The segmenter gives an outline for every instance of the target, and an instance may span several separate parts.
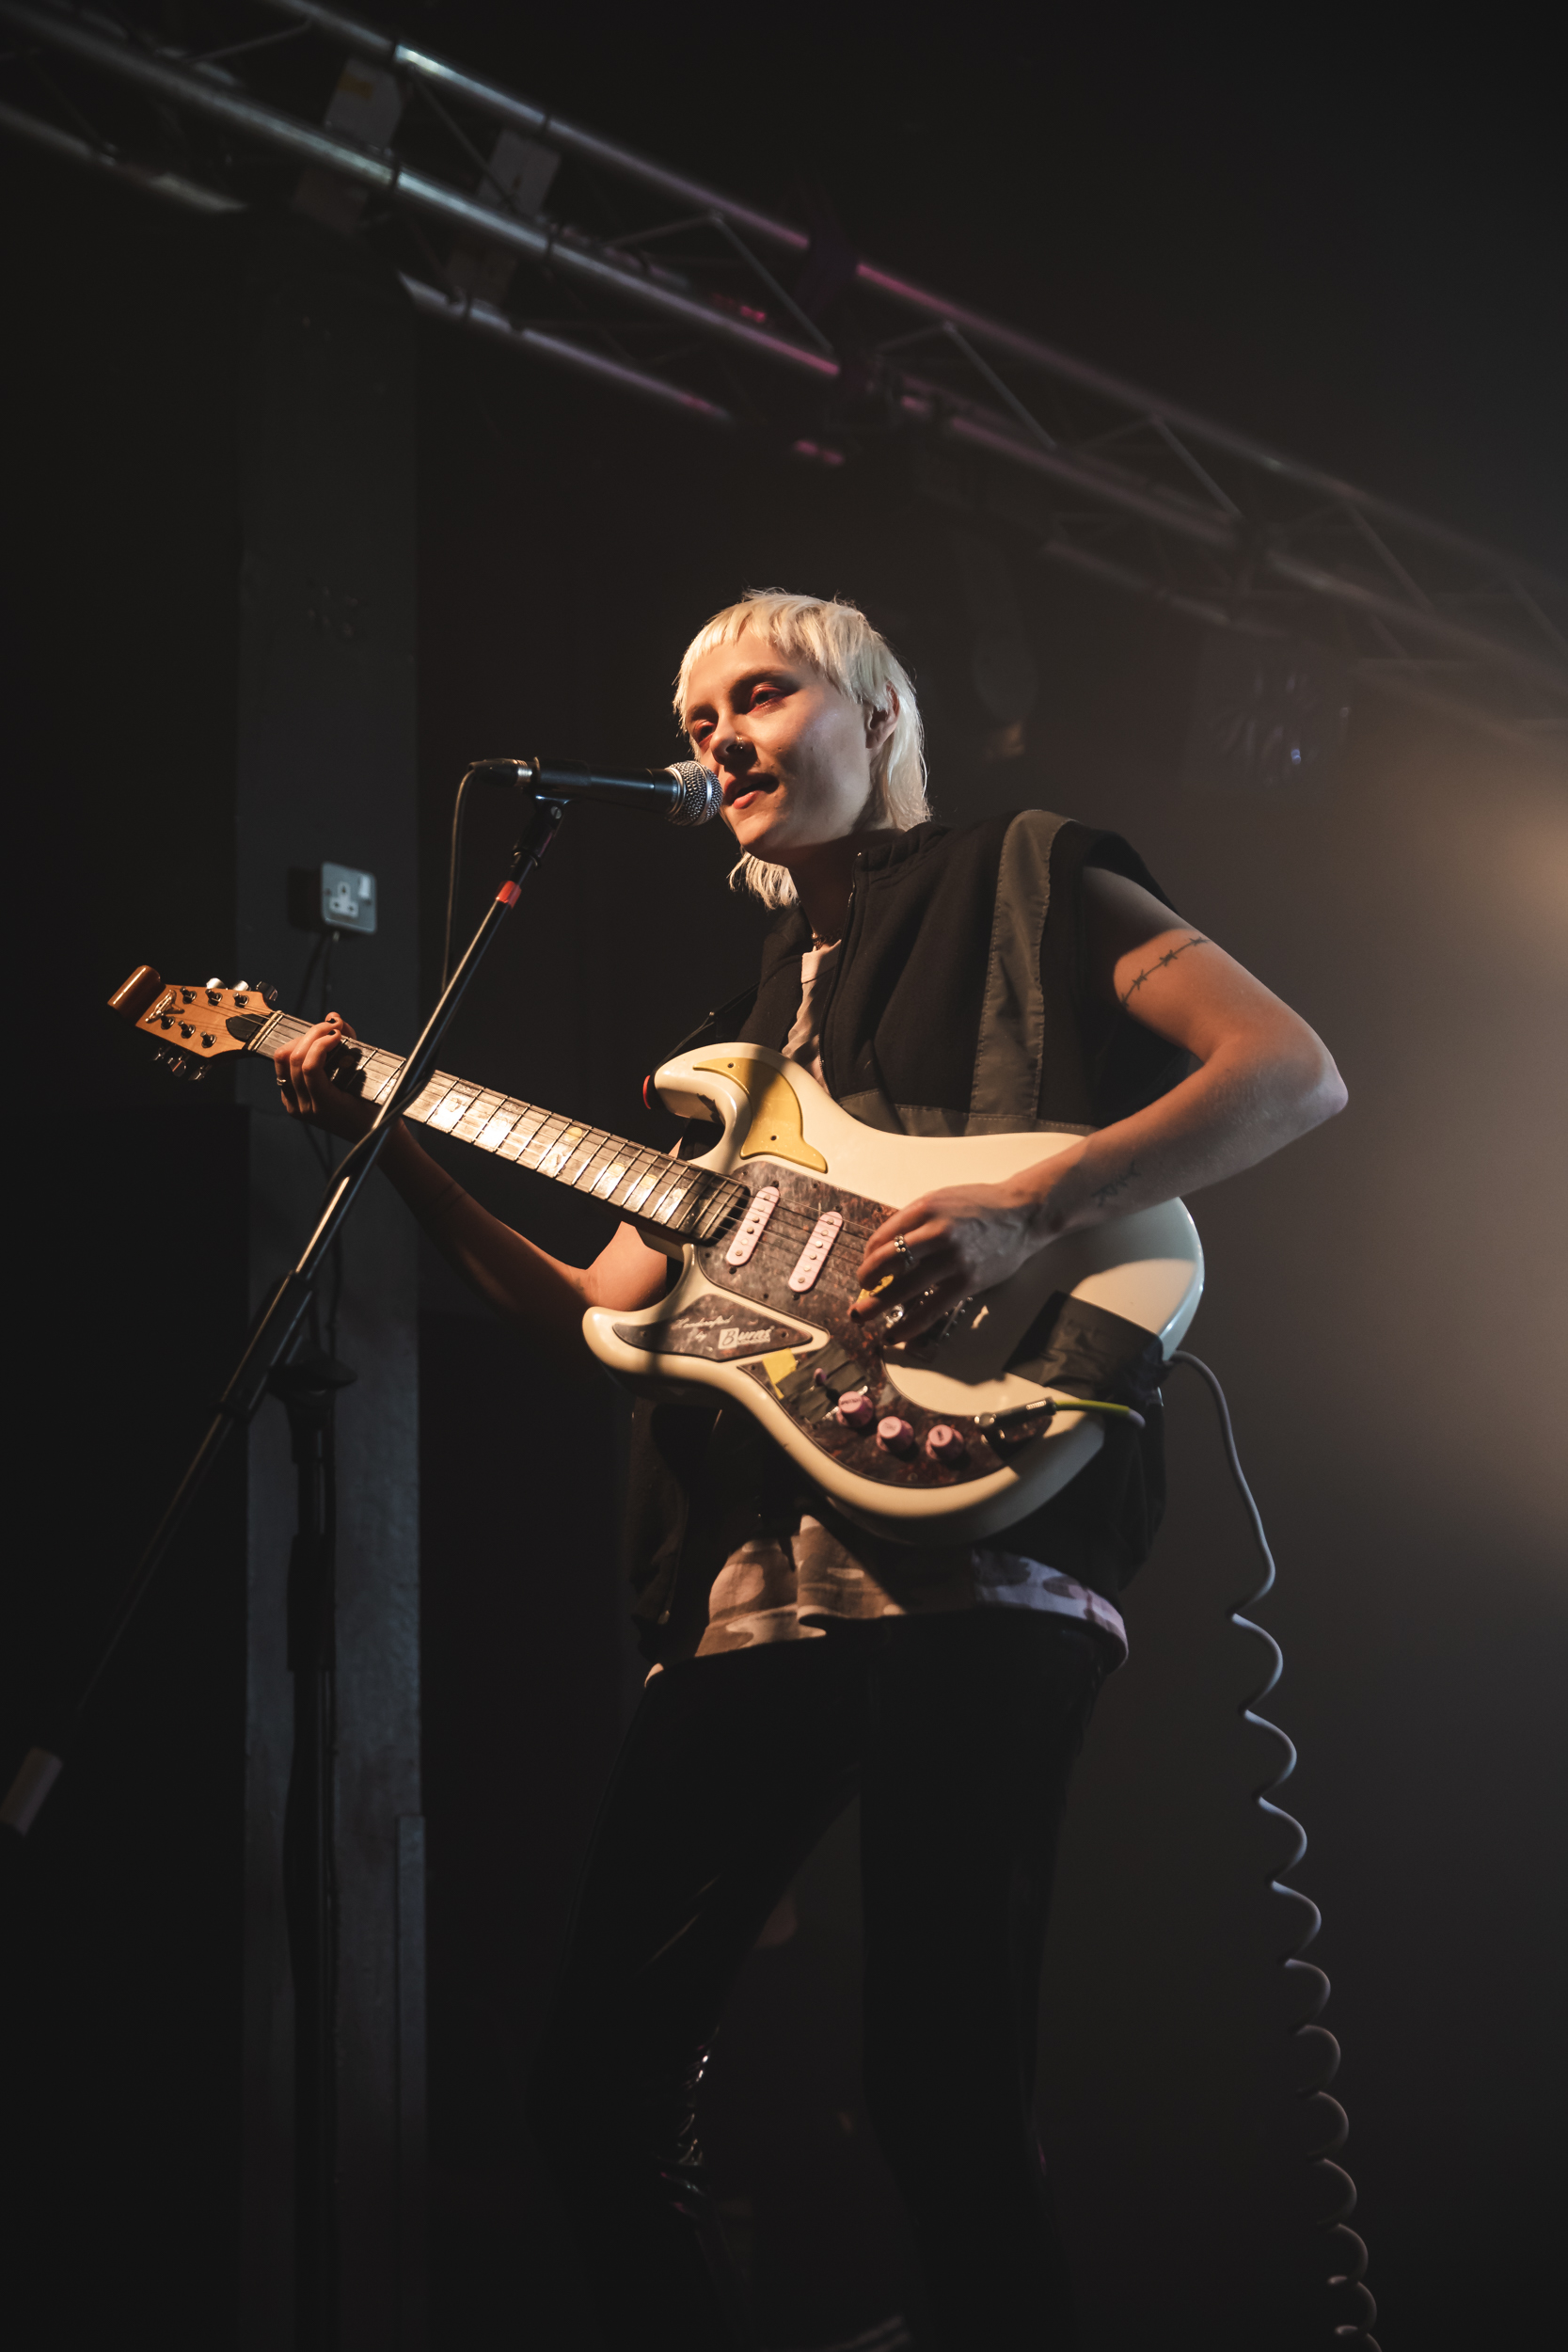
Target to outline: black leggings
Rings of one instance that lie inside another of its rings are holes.
[[[1038,1980],[1059,1817],[1102,1669],[1095,1636],[1040,1613],[990,1611],[832,1628],[823,1639],[721,1654],[670,1667],[648,1684],[614,1770],[585,1868],[560,1988],[530,2089],[530,2116],[585,2249],[607,2344],[617,2352],[712,2352],[747,2341],[693,2171],[692,2098],[705,2054],[740,1966],[806,1855],[858,1789],[863,1806],[865,2097],[877,2137],[909,2210],[944,2352],[1054,2352],[1076,2342],[1066,2269],[1046,2200],[1032,2110]]]

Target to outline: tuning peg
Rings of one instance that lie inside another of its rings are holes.
[[[214,977],[205,982],[205,987],[210,990],[221,990],[224,984],[219,977]]]
[[[248,982],[244,979],[237,979],[234,986],[235,993],[246,992],[249,986]]]
[[[173,1053],[168,1057],[168,1067],[170,1073],[178,1077],[185,1075],[188,1066],[186,1057],[182,1054]]]
[[[276,986],[263,985],[257,992],[269,1008],[276,1009],[279,1002],[279,993]]]

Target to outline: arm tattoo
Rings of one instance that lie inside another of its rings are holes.
[[[1212,944],[1203,937],[1194,933],[1174,946],[1152,963],[1140,972],[1118,999],[1121,1009],[1126,1009],[1132,998],[1154,974],[1164,969],[1191,949]]]
[[[1095,1190],[1092,1196],[1096,1205],[1103,1209],[1139,1175],[1136,1160],[1132,1159],[1120,1176],[1109,1180]]]

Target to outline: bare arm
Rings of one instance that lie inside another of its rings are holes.
[[[906,1307],[900,1337],[926,1328],[964,1296],[998,1282],[1050,1239],[1211,1185],[1260,1161],[1343,1108],[1347,1093],[1326,1048],[1306,1023],[1201,932],[1182,924],[1152,895],[1120,875],[1091,868],[1084,877],[1093,986],[1147,1027],[1194,1055],[1198,1069],[1155,1103],[1001,1184],[952,1187],[922,1197],[885,1220],[869,1240],[861,1270],[862,1283],[873,1283],[897,1264],[896,1236],[906,1236],[911,1260],[878,1296],[878,1310]]]
[[[642,1242],[634,1225],[622,1223],[604,1250],[585,1268],[555,1259],[487,1211],[421,1149],[405,1124],[400,1124],[379,1163],[446,1259],[487,1305],[564,1359],[587,1359],[580,1320],[592,1305],[631,1310],[653,1303],[665,1291],[670,1261]],[[331,1067],[353,1030],[334,1015],[274,1057],[284,1110],[351,1139],[365,1132],[374,1115],[369,1106],[333,1083]]]

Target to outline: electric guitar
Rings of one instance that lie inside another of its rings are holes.
[[[680,1159],[446,1073],[436,1074],[402,1115],[601,1201],[679,1263],[669,1295],[641,1311],[594,1308],[583,1318],[587,1344],[610,1370],[641,1393],[743,1405],[840,1512],[873,1533],[911,1542],[950,1542],[994,1535],[1056,1494],[1102,1446],[1106,1421],[1126,1404],[1080,1394],[1083,1362],[1166,1358],[1189,1327],[1202,1292],[1202,1250],[1192,1218],[1177,1200],[1049,1243],[1008,1279],[962,1302],[935,1331],[906,1344],[851,1316],[864,1241],[891,1208],[943,1184],[997,1182],[1071,1146],[1074,1136],[1047,1132],[921,1138],[874,1130],[849,1117],[800,1066],[760,1045],[705,1045],[663,1064],[653,1081],[671,1112],[719,1128],[709,1151]],[[272,990],[171,984],[142,965],[110,1001],[182,1076],[229,1053],[271,1056],[311,1025],[277,1009]],[[395,1055],[360,1043],[345,1045],[337,1077],[374,1104],[387,1099],[404,1066]],[[1063,1331],[1088,1331],[1088,1357],[1063,1354]]]

